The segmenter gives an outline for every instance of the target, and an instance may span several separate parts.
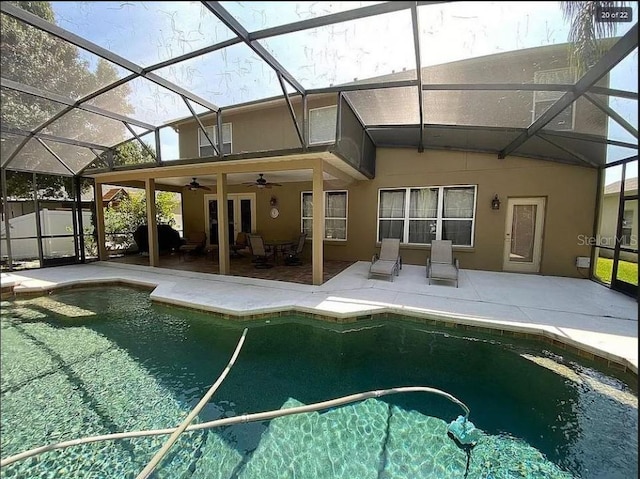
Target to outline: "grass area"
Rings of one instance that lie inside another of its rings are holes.
[[[638,264],[621,260],[618,264],[617,279],[631,284],[638,285]],[[610,284],[612,278],[613,260],[611,259],[599,257],[597,259],[595,275],[598,278],[602,281]]]

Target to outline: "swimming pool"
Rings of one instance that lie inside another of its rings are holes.
[[[176,426],[201,398],[226,365],[245,326],[250,328],[237,364],[197,421],[316,402],[365,390],[414,385],[433,386],[455,395],[472,409],[470,419],[485,433],[469,456],[446,435],[446,425],[460,414],[459,408],[440,397],[414,393],[369,400],[332,410],[184,434],[158,470],[155,477],[232,478],[379,478],[460,477],[477,478],[626,478],[637,477],[638,415],[637,378],[602,372],[541,349],[541,345],[490,336],[470,338],[405,321],[378,322],[369,320],[347,325],[313,322],[297,317],[282,317],[239,324],[224,321],[207,314],[152,304],[146,291],[111,286],[100,290],[70,290],[31,299],[2,303],[0,416],[3,458],[37,446],[95,434]],[[47,453],[0,469],[1,477],[135,477],[167,438],[160,437],[91,444]]]

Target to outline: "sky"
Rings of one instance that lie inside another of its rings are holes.
[[[199,2],[52,2],[57,22],[60,26],[143,66],[148,66],[233,37],[233,33]],[[410,10],[397,12],[265,39],[260,42],[305,88],[317,88],[416,68]],[[432,65],[519,49],[567,42],[568,28],[561,14],[559,2],[453,2],[418,7],[422,66]],[[243,43],[155,71],[158,75],[187,89],[220,107],[282,94],[280,86],[272,69]],[[381,2],[220,2],[250,32],[308,18],[346,10]],[[158,125],[190,114],[180,97],[140,77],[133,82],[131,100],[136,110],[135,118]],[[612,72],[611,87],[638,92],[636,51]],[[610,105],[637,128],[637,101],[616,100]],[[177,136],[166,133],[163,137],[163,158],[177,158]],[[609,137],[630,142],[634,137],[610,120]],[[618,35],[624,34],[631,24],[620,24]],[[83,55],[91,65],[97,58],[87,53]],[[510,82],[504,78],[495,78],[495,82]],[[622,153],[611,149],[612,158]],[[120,69],[120,77],[128,72]],[[634,19],[638,17],[635,3]]]

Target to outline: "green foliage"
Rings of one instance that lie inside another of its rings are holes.
[[[98,60],[95,70],[91,69],[89,62],[80,57],[78,48],[47,33],[18,21],[7,15],[3,15],[1,21],[1,43],[0,48],[3,77],[76,100],[119,78],[114,66],[102,59]],[[2,97],[2,121],[4,125],[30,130],[39,125],[63,109],[61,104],[3,88]],[[58,136],[74,137],[87,130],[100,131],[102,145],[121,141],[123,125],[119,125],[116,132],[113,127],[114,120],[91,115],[89,122],[86,113],[76,110],[65,115],[60,121],[56,121],[48,127],[47,131]],[[131,89],[122,87],[96,99],[98,104],[109,102],[112,110],[131,114],[132,108],[127,101]],[[10,2],[51,22],[55,23],[53,11],[49,2]]]
[[[7,15],[2,15],[0,27],[0,56],[2,77],[74,100],[79,99],[117,80],[119,76],[116,67],[105,60],[96,58],[96,62],[92,65],[80,55],[80,49],[43,31],[25,24]],[[114,120],[75,109],[46,127],[46,133],[68,138],[79,138],[107,146],[119,143],[127,136],[124,125]],[[32,131],[63,110],[65,106],[59,103],[3,88],[1,94],[0,120],[4,126]],[[134,111],[128,100],[131,91],[129,86],[125,84],[93,99],[95,105],[127,115]],[[56,161],[51,155],[42,159],[43,148],[28,148],[36,140],[32,140],[20,152],[14,161],[18,161],[21,170],[35,170],[43,162]],[[50,2],[38,1],[14,1],[8,2],[55,24],[55,16]],[[8,195],[18,197],[29,197],[31,193],[29,181],[22,176],[15,176],[8,182]],[[65,180],[60,177],[46,176],[38,186],[50,191],[65,189]],[[75,148],[63,149],[61,156],[74,155]]]
[[[616,8],[626,6],[630,2],[618,1],[562,1],[560,4],[564,19],[570,24],[569,40],[572,44],[569,54],[571,67],[577,72],[578,78],[595,65],[610,46],[610,42],[602,42],[604,38],[615,35],[618,23],[612,22],[596,21],[596,12],[601,8]]]
[[[72,197],[73,191],[73,181],[71,177],[65,177],[53,175],[47,175],[37,174],[36,179],[39,199],[67,199]],[[8,197],[28,199],[33,198],[33,173],[6,171]]]
[[[114,160],[114,165],[131,165],[151,162],[155,162],[155,157],[151,155],[149,151],[145,148],[136,140],[132,140],[119,146],[115,149]]]
[[[105,230],[108,235],[107,241],[120,244],[125,250],[133,243],[131,234],[141,225],[147,224],[146,207],[146,198],[144,193],[140,192],[134,192],[126,196],[115,206],[106,208],[104,217],[105,225]],[[174,227],[175,221],[173,211],[179,204],[178,194],[170,192],[163,192],[156,192],[156,221],[160,224],[168,224]]]

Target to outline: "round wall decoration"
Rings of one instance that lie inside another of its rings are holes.
[[[277,207],[273,207],[272,209],[271,207],[270,214],[271,218],[275,219],[276,218],[279,216],[279,211]]]

